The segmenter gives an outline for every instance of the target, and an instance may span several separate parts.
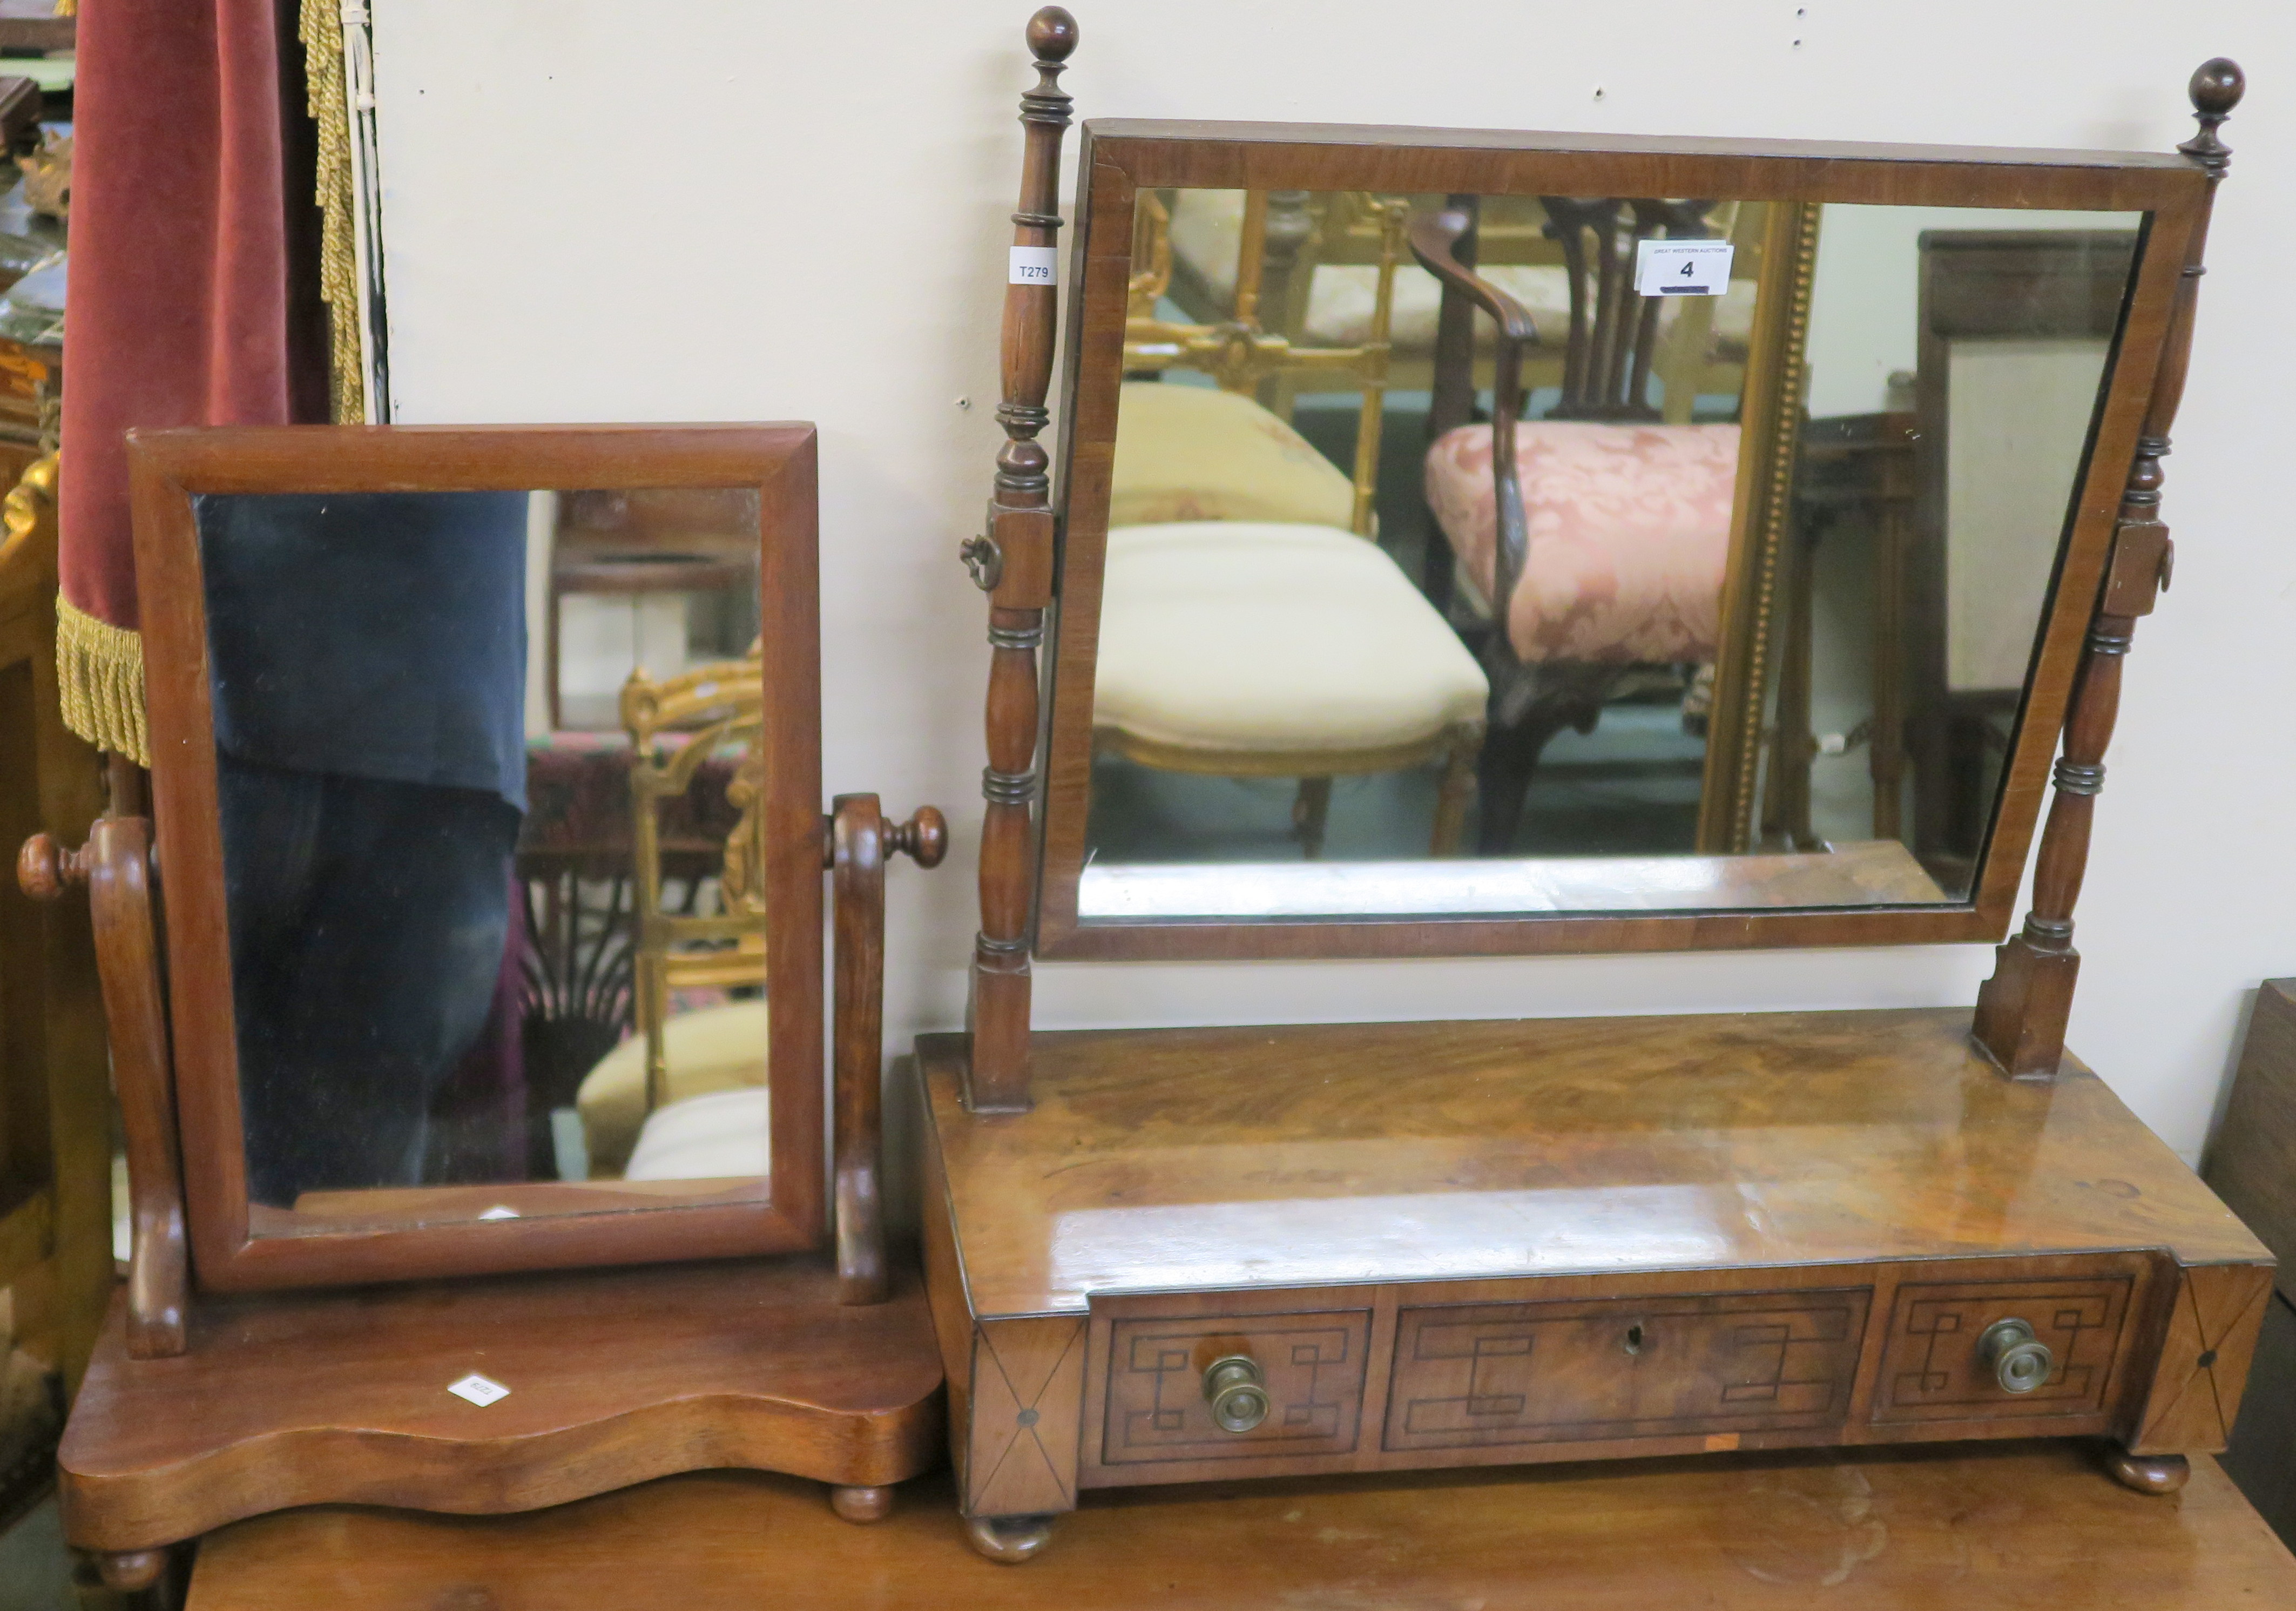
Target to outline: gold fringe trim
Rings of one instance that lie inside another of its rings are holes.
[[[122,755],[148,769],[151,763],[144,695],[144,658],[140,633],[108,624],[78,609],[60,595],[57,600],[57,651],[60,697],[64,721],[76,734],[102,751]]]
[[[316,129],[316,201],[323,212],[320,266],[321,293],[330,310],[332,415],[336,423],[363,423],[365,412],[354,224],[353,160],[346,94],[340,0],[301,0],[298,31],[306,52],[308,108]]]

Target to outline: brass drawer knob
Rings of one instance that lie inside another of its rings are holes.
[[[1980,1360],[1993,1370],[2000,1389],[2010,1393],[2027,1393],[2044,1385],[2054,1371],[2053,1351],[2038,1340],[2030,1325],[2021,1319],[2005,1319],[1988,1327],[1980,1336],[1979,1348]]]
[[[1216,1424],[1226,1433],[1246,1434],[1262,1423],[1270,1407],[1262,1370],[1255,1360],[1245,1355],[1227,1355],[1213,1361],[1204,1371],[1202,1390]]]

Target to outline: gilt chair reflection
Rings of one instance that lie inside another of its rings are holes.
[[[1462,257],[1477,225],[1472,197],[1414,217],[1409,235],[1417,259],[1444,283],[1446,301],[1488,316],[1496,326],[1493,415],[1509,429],[1476,422],[1469,344],[1455,338],[1439,356],[1425,473],[1429,508],[1456,560],[1472,612],[1490,620],[1482,660],[1490,680],[1489,727],[1479,769],[1481,852],[1512,851],[1532,773],[1546,744],[1565,727],[1591,732],[1605,703],[1630,682],[1712,663],[1718,653],[1741,432],[1737,423],[1668,423],[1669,408],[1652,400],[1652,379],[1670,330],[1659,299],[1636,294],[1633,273],[1638,244],[1648,239],[1709,238],[1716,230],[1710,201],[1542,199],[1573,276],[1561,397],[1540,421],[1524,421],[1523,363],[1540,340],[1532,312]]]
[[[578,1099],[593,1179],[712,1179],[758,1174],[764,1169],[767,1056],[765,915],[761,880],[762,662],[755,649],[748,659],[708,664],[658,682],[634,672],[621,694],[622,717],[630,739],[635,907],[634,1003],[637,1033],[601,1060],[583,1081]],[[684,910],[673,909],[660,833],[663,805],[687,793],[708,760],[731,752],[735,762],[726,796],[738,816],[714,876],[685,892]],[[729,998],[680,1012],[680,1003],[695,995]]]
[[[1321,856],[1332,777],[1444,765],[1431,841],[1435,854],[1454,851],[1460,834],[1486,686],[1471,654],[1373,539],[1390,294],[1402,251],[1403,204],[1369,200],[1384,232],[1372,316],[1363,342],[1312,349],[1267,335],[1259,324],[1259,269],[1266,250],[1267,195],[1247,196],[1232,317],[1216,325],[1184,325],[1160,316],[1172,268],[1164,202],[1152,191],[1141,198],[1124,360],[1128,381],[1121,390],[1095,708],[1096,749],[1149,768],[1224,777],[1299,778],[1293,823],[1309,859]],[[1360,395],[1352,476],[1346,475],[1253,395],[1301,375],[1336,379]],[[1160,378],[1175,369],[1212,376],[1213,388]]]
[[[1264,259],[1260,273],[1259,321],[1266,332],[1307,347],[1344,347],[1365,341],[1375,300],[1382,223],[1364,193],[1269,192]],[[1473,267],[1530,311],[1539,339],[1522,356],[1526,390],[1563,385],[1573,272],[1539,197],[1488,196],[1480,199]],[[1759,242],[1742,239],[1726,295],[1666,305],[1653,367],[1664,382],[1661,407],[1668,423],[1688,423],[1698,395],[1737,390],[1746,358],[1759,262]],[[1247,197],[1242,190],[1191,189],[1177,192],[1171,208],[1171,300],[1192,316],[1211,317],[1233,298]],[[1431,387],[1439,338],[1441,284],[1430,273],[1406,263],[1394,275],[1387,366],[1390,388],[1417,390]],[[1488,333],[1479,333],[1475,343],[1476,384],[1491,385],[1495,349]],[[1293,395],[1324,390],[1336,383],[1311,375],[1293,375],[1278,408]],[[1738,210],[1726,202],[1709,216],[1726,229]]]

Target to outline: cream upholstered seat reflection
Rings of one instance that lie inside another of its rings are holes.
[[[1260,521],[1349,528],[1355,520],[1353,484],[1341,470],[1288,424],[1249,396],[1215,387],[1174,382],[1128,382],[1119,388],[1119,430],[1111,472],[1109,522],[1112,528],[1194,521]]]
[[[1164,316],[1172,265],[1165,200],[1144,191],[1137,202],[1124,362],[1113,464],[1095,713],[1095,749],[1150,768],[1217,776],[1297,778],[1294,825],[1310,859],[1321,854],[1332,777],[1444,764],[1430,843],[1437,855],[1456,849],[1481,729],[1486,683],[1472,655],[1372,538],[1386,369],[1390,292],[1403,249],[1404,204],[1370,195],[1349,204],[1375,223],[1380,244],[1373,308],[1360,342],[1312,349],[1266,335],[1257,321],[1268,195],[1242,197],[1229,317],[1212,325],[1177,324]],[[1266,404],[1307,376],[1343,384],[1359,396],[1352,476],[1343,473]],[[1173,371],[1210,375],[1209,387]]]
[[[625,1040],[591,1069],[576,1097],[594,1175],[649,1178],[633,1173],[636,1152],[652,1118],[664,1118],[696,1099],[731,1090],[761,1087],[766,1077],[767,1007],[765,1001],[746,999],[669,1015],[664,1032],[668,1097],[658,1114],[650,1112],[646,1098],[646,1040],[642,1035]]]
[[[1465,778],[1480,738],[1488,682],[1473,656],[1391,559],[1374,544],[1332,527],[1246,522],[1197,522],[1112,529],[1108,534],[1095,697],[1095,739],[1102,749],[1172,770],[1318,779],[1445,760],[1450,769],[1436,826],[1437,851],[1450,849],[1464,818]]]
[[[593,1178],[621,1176],[648,1155],[657,1170],[667,1152],[693,1153],[649,1138],[662,1125],[681,1135],[692,1121],[671,1118],[691,1103],[756,1087],[750,1149],[738,1175],[763,1172],[768,1022],[761,990],[767,978],[761,837],[763,670],[758,645],[745,660],[709,663],[660,682],[635,670],[621,693],[621,715],[631,743],[635,912],[633,990],[636,1033],[610,1052],[586,1075],[577,1095]],[[672,911],[668,900],[660,809],[692,788],[706,760],[728,754],[735,760],[726,796],[738,818],[709,873],[689,868],[686,910]],[[738,997],[679,1012],[680,992]],[[705,1177],[629,1173],[631,1179]]]

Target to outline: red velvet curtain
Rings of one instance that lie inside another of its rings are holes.
[[[323,308],[316,302],[316,207],[295,0],[95,0],[78,15],[60,511],[62,590],[66,603],[111,627],[138,626],[123,437],[128,428],[325,420],[328,402]]]

